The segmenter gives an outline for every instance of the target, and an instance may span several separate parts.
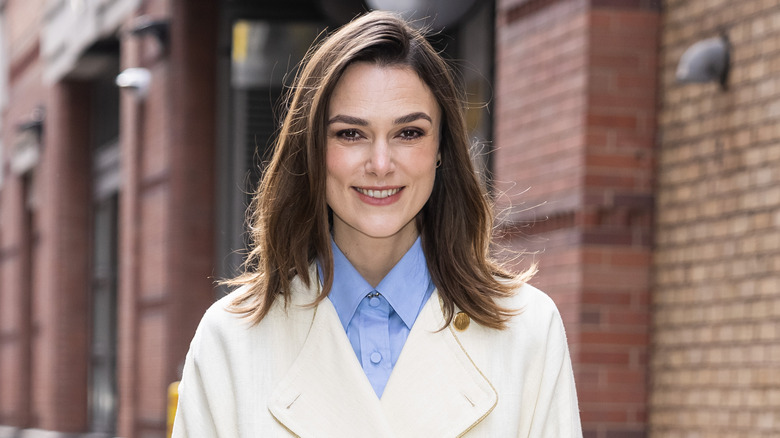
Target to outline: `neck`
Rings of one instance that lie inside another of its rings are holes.
[[[402,231],[397,235],[384,238],[375,238],[363,235],[359,237],[351,236],[347,240],[334,230],[334,240],[342,252],[359,273],[372,287],[376,287],[413,245],[419,234],[414,228],[411,233]]]

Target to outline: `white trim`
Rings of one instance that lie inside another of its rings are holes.
[[[6,426],[0,425],[0,438],[16,438],[18,437],[19,429],[15,427],[10,426]]]
[[[77,71],[78,67],[93,70],[104,65],[105,60],[85,60],[81,57],[91,44],[116,32],[124,21],[135,13],[140,5],[140,0],[89,1],[81,0],[68,2],[57,0],[47,0],[47,6],[42,25],[40,41],[41,57],[44,61],[43,77],[45,83],[52,84],[69,75],[87,74]]]

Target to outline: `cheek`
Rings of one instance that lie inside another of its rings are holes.
[[[326,201],[331,207],[334,202],[338,202],[343,197],[344,190],[348,188],[351,178],[352,173],[351,169],[350,154],[346,153],[338,147],[328,148],[325,159],[326,163],[326,174],[325,185]]]
[[[427,155],[424,157],[418,157],[416,161],[417,165],[414,171],[415,180],[417,180],[421,190],[420,195],[424,197],[426,201],[431,195],[437,177],[435,164],[436,160],[435,154],[433,157]]]
[[[338,176],[333,172],[329,165],[326,170],[327,170],[325,183],[325,187],[326,201],[329,206],[333,203],[339,182]]]
[[[344,157],[339,153],[338,148],[328,148],[326,155],[326,179],[329,183],[333,180],[338,180],[344,172],[345,162]]]

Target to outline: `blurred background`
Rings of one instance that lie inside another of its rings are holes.
[[[0,0],[0,437],[164,437],[168,384],[177,380],[193,332],[204,310],[224,292],[214,281],[237,274],[245,245],[244,214],[279,122],[280,97],[309,45],[322,31],[334,29],[362,11],[379,8],[397,10],[434,28],[431,42],[454,62],[468,95],[468,126],[476,144],[474,159],[495,200],[500,245],[528,253],[516,268],[537,262],[541,271],[531,282],[553,296],[565,319],[576,377],[586,438],[690,437],[780,437],[780,2],[773,0],[343,0]]]

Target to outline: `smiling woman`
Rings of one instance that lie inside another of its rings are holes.
[[[184,369],[173,436],[430,437],[481,436],[578,437],[581,433],[571,362],[560,315],[549,297],[525,283],[533,272],[515,275],[502,268],[489,254],[493,215],[470,160],[461,94],[446,63],[418,31],[392,13],[371,12],[348,24],[311,49],[288,97],[288,107],[272,159],[251,206],[250,233],[253,244],[243,275],[228,282],[238,289],[209,308],[193,340]]]
[[[335,89],[329,103],[326,163],[326,200],[332,211],[332,235],[336,244],[368,282],[375,287],[410,248],[419,235],[415,219],[432,193],[439,152],[440,111],[432,93],[412,69],[404,67],[384,67],[360,61],[347,68]]]

